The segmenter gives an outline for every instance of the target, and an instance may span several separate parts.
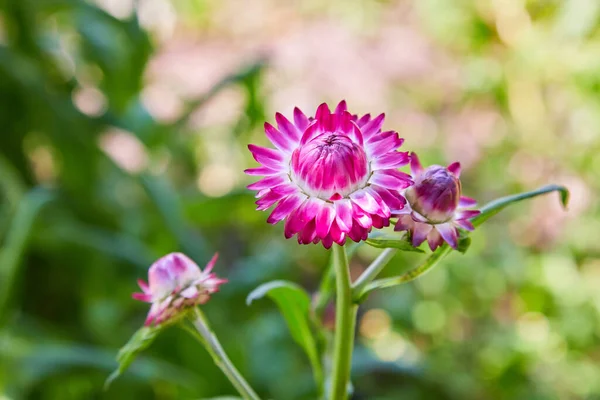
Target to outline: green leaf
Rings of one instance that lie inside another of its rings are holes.
[[[533,191],[502,197],[487,204],[481,208],[481,213],[470,221],[477,227],[509,205],[527,199],[553,192],[559,192],[561,204],[566,208],[569,197],[569,192],[564,186],[554,185],[548,185]],[[424,263],[400,276],[377,280],[370,283],[365,288],[359,295],[359,301],[365,300],[367,294],[374,290],[399,285],[413,280],[426,273],[439,263],[446,255],[450,253],[451,248],[445,243],[429,256]],[[468,249],[471,241],[467,234],[461,232],[461,236],[459,239],[458,250],[463,253]]]
[[[536,190],[513,195],[503,197],[490,202],[481,208],[481,213],[470,221],[477,227],[491,217],[495,215],[509,205],[520,201],[556,191],[559,193],[562,206],[566,209],[568,204],[569,196],[569,192],[566,187],[558,185],[547,185]]]
[[[377,248],[393,248],[405,251],[411,252],[424,253],[423,250],[413,246],[411,243],[404,239],[370,239],[372,238],[366,240],[366,243],[371,246]]]
[[[3,246],[0,250],[0,320],[4,321],[7,315],[6,311],[13,289],[13,285],[19,271],[21,264],[21,260],[26,250],[34,224],[43,208],[51,201],[55,198],[54,193],[42,188],[34,188],[26,194],[20,202],[16,212],[12,220]]]
[[[109,387],[111,383],[125,371],[134,360],[138,354],[150,346],[158,334],[163,328],[163,326],[154,326],[146,327],[146,326],[139,329],[121,349],[118,354],[117,359],[119,366],[107,379],[104,386],[105,390]]]
[[[322,368],[319,358],[315,339],[311,330],[310,313],[310,297],[304,289],[295,283],[281,280],[269,282],[259,286],[248,295],[246,302],[249,306],[255,300],[267,296],[273,300],[277,305],[285,319],[293,338],[303,349],[306,353],[312,366],[315,380],[319,389],[323,382]]]

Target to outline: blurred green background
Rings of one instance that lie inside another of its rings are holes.
[[[387,113],[386,128],[400,131],[405,149],[417,151],[425,163],[462,162],[464,193],[485,202],[505,194],[534,189],[546,183],[564,184],[572,191],[570,210],[564,213],[554,195],[510,207],[475,232],[468,254],[453,254],[433,272],[411,284],[374,293],[360,311],[353,377],[356,399],[600,399],[600,204],[600,3],[596,0],[383,0],[377,1],[175,0],[0,0],[0,399],[179,399],[235,394],[231,386],[202,349],[183,331],[172,327],[105,393],[102,382],[114,367],[117,350],[143,322],[148,306],[130,298],[153,260],[170,251],[185,251],[202,266],[216,250],[222,255],[215,271],[231,281],[204,308],[233,361],[266,399],[310,399],[314,396],[309,365],[271,301],[262,300],[247,308],[244,297],[259,284],[272,279],[292,279],[314,293],[329,256],[322,246],[299,246],[283,238],[282,227],[266,225],[267,213],[256,212],[243,168],[255,166],[245,144],[267,144],[261,125],[278,111],[290,115],[294,105],[311,114],[319,103],[346,100],[354,113]],[[417,264],[420,255],[399,254],[384,273],[391,276]],[[378,250],[362,246],[351,265],[354,277],[377,255]]]

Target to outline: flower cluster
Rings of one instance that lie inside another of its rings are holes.
[[[175,316],[179,315],[187,308],[206,303],[211,295],[219,290],[219,286],[228,281],[217,277],[211,271],[219,255],[215,254],[203,271],[199,267],[195,262],[182,253],[171,253],[155,261],[148,271],[148,283],[139,279],[138,284],[144,293],[134,293],[133,298],[152,304],[146,320],[145,325],[158,325],[169,320],[173,320]]]
[[[247,174],[265,177],[247,187],[257,191],[257,210],[264,210],[275,206],[267,220],[271,225],[285,220],[284,233],[287,239],[296,235],[300,244],[321,243],[328,249],[334,242],[343,246],[347,237],[356,242],[367,239],[372,229],[389,226],[391,218],[398,217],[395,229],[409,231],[413,246],[419,246],[426,238],[432,250],[445,242],[457,249],[457,226],[469,230],[473,228],[468,219],[478,214],[476,210],[464,210],[475,205],[474,200],[461,196],[460,166],[457,162],[448,167],[434,166],[424,169],[415,154],[398,151],[404,140],[394,131],[383,131],[384,114],[373,118],[368,114],[361,117],[349,113],[343,100],[332,113],[326,104],[319,105],[314,117],[307,117],[299,108],[294,109],[293,123],[280,113],[276,113],[277,128],[265,122],[265,134],[275,148],[248,145],[252,155],[262,166],[245,170]],[[412,176],[400,171],[410,160]]]

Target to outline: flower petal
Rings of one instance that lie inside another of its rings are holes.
[[[478,210],[461,210],[456,212],[455,216],[455,220],[463,220],[472,218],[482,213]]]
[[[309,120],[303,112],[297,107],[295,107],[294,110],[294,122],[296,126],[300,131],[302,133],[305,131],[309,124]]]
[[[415,178],[424,171],[424,170],[416,153],[412,152],[410,155],[410,166],[412,177]]]
[[[473,224],[469,221],[465,219],[463,220],[458,220],[454,221],[455,225],[459,226],[459,227],[468,231],[473,231],[474,229],[474,228]]]
[[[432,229],[432,226],[428,224],[418,222],[414,222],[414,227],[412,231],[412,246],[416,247],[420,246],[423,241],[427,238],[427,236]]]
[[[335,212],[333,206],[326,202],[320,209],[315,219],[317,236],[323,239],[328,235],[331,226],[335,218]]]
[[[283,134],[269,123],[265,123],[264,127],[267,138],[280,150],[287,154],[291,153],[296,143],[287,135]]]
[[[297,144],[301,136],[301,131],[294,125],[284,116],[280,113],[276,113],[276,123],[277,121],[279,131],[286,135],[293,143]]]
[[[427,236],[427,239],[429,247],[431,251],[435,251],[435,249],[443,244],[443,239],[442,237],[437,230],[438,229],[432,229]]]
[[[452,248],[457,249],[457,241],[458,241],[456,228],[450,223],[440,224],[435,226],[439,233],[442,237]]]
[[[270,188],[289,182],[289,178],[286,173],[281,175],[269,176],[247,186],[248,189],[253,190],[260,190]]]
[[[299,193],[297,194],[293,194],[280,201],[266,221],[271,224],[275,224],[280,221],[286,217],[292,212],[308,197]]]
[[[368,183],[376,184],[384,188],[398,191],[402,190],[408,187],[413,183],[409,176],[402,172],[394,170],[380,170],[374,171]]]
[[[341,231],[347,233],[351,230],[353,223],[353,216],[352,205],[351,201],[347,199],[334,201],[334,205],[336,213],[336,221]]]
[[[451,164],[446,168],[457,178],[460,178],[461,168],[461,167],[459,162],[455,162]]]
[[[263,147],[251,144],[249,144],[248,148],[252,154],[254,159],[261,164],[265,166],[277,169],[281,167],[284,161],[284,155],[277,150]]]
[[[375,159],[371,162],[372,170],[393,169],[401,167],[407,164],[409,161],[408,152],[401,152],[395,151],[387,154]]]
[[[475,199],[469,197],[463,196],[460,197],[459,205],[457,205],[461,208],[468,208],[476,206],[477,202]]]

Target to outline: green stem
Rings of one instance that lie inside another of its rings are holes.
[[[392,248],[387,248],[376,258],[356,281],[352,286],[352,290],[353,298],[356,302],[359,299],[362,292],[367,285],[377,277],[377,276],[387,264],[394,256],[397,253],[398,249]]]
[[[347,391],[350,375],[353,345],[356,314],[358,306],[353,304],[349,267],[345,248],[341,246],[333,245],[334,261],[334,267],[336,275],[336,321],[334,343],[334,348],[333,367],[329,397],[330,400],[343,400],[347,398]]]
[[[207,320],[203,313],[197,308],[196,308],[191,319],[194,326],[200,335],[192,335],[203,344],[212,357],[215,363],[223,372],[245,400],[260,400],[259,396],[253,390],[236,368],[228,357],[217,338],[210,328]]]

